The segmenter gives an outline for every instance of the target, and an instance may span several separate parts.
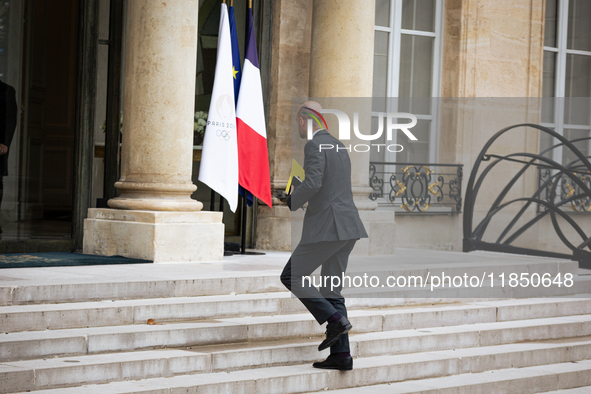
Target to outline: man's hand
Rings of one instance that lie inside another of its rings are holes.
[[[0,144],[0,155],[5,155],[8,151],[8,147],[6,145],[2,144]]]
[[[283,191],[280,191],[277,196],[278,199],[283,202],[286,202],[287,205],[290,210],[291,210],[291,194],[292,194],[296,187],[293,185],[291,185],[289,194],[287,194]]]

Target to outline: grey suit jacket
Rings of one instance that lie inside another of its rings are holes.
[[[367,234],[361,221],[353,199],[351,183],[351,164],[348,152],[344,147],[343,143],[324,130],[320,130],[314,135],[313,139],[307,142],[304,149],[305,157],[304,163],[305,179],[291,194],[291,210],[295,211],[308,201],[308,206],[304,217],[302,238],[300,244],[312,243],[316,242],[367,238]],[[320,150],[320,144],[331,144],[333,149],[324,149]],[[336,146],[340,146],[337,153]]]

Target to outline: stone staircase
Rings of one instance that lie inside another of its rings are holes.
[[[133,281],[77,279],[73,273],[68,280],[12,285],[0,276],[0,322],[0,393],[34,392],[39,393],[292,393],[330,390],[336,393],[532,393],[545,392],[578,394],[591,392],[591,316],[591,277],[577,276],[577,293],[560,297],[493,300],[439,299],[430,302],[384,298],[352,298],[347,300],[353,329],[350,337],[355,370],[347,372],[319,370],[311,367],[311,362],[326,358],[328,351],[318,352],[317,346],[324,330],[280,284],[277,271],[222,271],[180,276],[176,278],[139,276]],[[556,264],[547,259],[539,259],[539,265],[527,262],[532,271],[541,271],[545,264]],[[561,262],[562,267],[577,273],[577,263]],[[8,277],[19,275],[19,270],[9,270]],[[72,267],[65,267],[59,272],[72,273]],[[396,274],[412,272],[401,267]],[[145,324],[152,318],[156,324]]]

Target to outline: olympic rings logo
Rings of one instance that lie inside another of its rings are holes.
[[[216,133],[217,137],[221,140],[229,141],[230,137],[231,139],[231,134],[229,131],[225,130],[220,130],[218,129]]]

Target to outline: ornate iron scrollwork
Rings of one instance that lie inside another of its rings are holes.
[[[575,183],[568,177],[563,175],[560,179],[560,201],[566,200],[575,195],[585,195],[582,197],[577,199],[571,200],[567,207],[574,212],[586,213],[591,211],[591,196],[582,194],[581,186]],[[573,175],[577,177],[589,188],[591,188],[591,175],[587,175],[575,173]]]
[[[369,197],[370,199],[374,201],[383,196],[383,179],[376,174],[376,166],[370,163],[370,173],[369,184],[373,190]]]
[[[382,204],[392,204],[396,207],[412,213],[422,213],[434,207],[445,208],[439,212],[457,213],[461,211],[461,187],[462,165],[448,164],[406,163],[386,162],[370,162],[370,185],[374,191],[370,194],[369,198],[375,201],[379,198],[387,198]],[[393,173],[385,170],[393,167],[397,168]],[[447,172],[447,168],[456,168],[456,172]],[[387,183],[382,182],[385,178],[389,178]]]

